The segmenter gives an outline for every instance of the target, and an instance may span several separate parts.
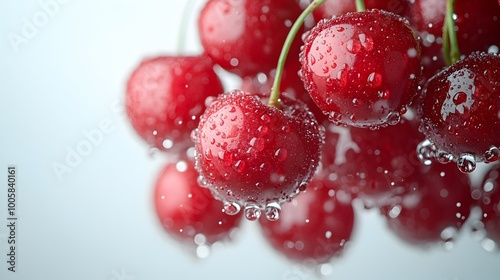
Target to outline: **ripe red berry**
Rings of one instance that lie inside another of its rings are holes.
[[[412,181],[412,191],[403,195],[399,199],[393,200],[391,204],[381,208],[381,212],[386,216],[389,228],[399,237],[412,244],[425,244],[439,242],[451,242],[470,214],[472,201],[469,178],[453,166],[454,165],[440,165],[422,166],[408,179]]]
[[[300,7],[296,1],[282,0],[208,0],[199,17],[198,27],[202,44],[207,54],[218,64],[223,68],[242,77],[255,76],[260,72],[267,73],[275,68],[284,42],[290,28],[302,11]],[[298,54],[300,46],[300,40],[296,40],[296,44],[292,47],[291,54]]]
[[[384,125],[397,123],[417,92],[418,83],[421,75],[420,64],[420,50],[418,42],[406,20],[392,13],[380,10],[369,10],[361,12],[350,13],[337,17],[320,21],[311,31],[305,42],[304,48],[300,57],[302,64],[302,78],[309,93],[315,102],[330,119],[334,124],[344,124],[360,127],[377,127]]]
[[[403,120],[399,124],[374,131],[362,128],[348,128],[332,125],[327,128],[324,151],[322,157],[323,172],[329,173],[329,177],[337,182],[342,189],[349,190],[353,196],[361,199],[367,207],[381,206],[387,203],[392,197],[408,192],[412,186],[411,178],[421,165],[417,157],[415,148],[424,137],[417,131],[417,125],[407,120]]]
[[[495,0],[483,0],[479,1],[467,0],[454,0],[454,10],[455,28],[459,47],[461,54],[466,55],[476,51],[486,51],[490,50],[497,53],[500,46],[500,36],[496,36],[491,34],[497,34],[500,29],[500,7]],[[445,66],[442,49],[442,41],[443,27],[446,10],[446,1],[424,0],[414,0],[409,7],[409,15],[410,21],[420,39],[422,50],[423,81],[427,81],[430,78]]]
[[[482,186],[482,195],[479,202],[482,210],[482,214],[481,221],[483,229],[486,231],[486,236],[492,240],[498,245],[500,245],[500,166],[496,166],[487,173],[483,181]]]
[[[441,71],[429,80],[422,94],[422,103],[420,108],[421,122],[421,130],[438,150],[433,152],[436,156],[448,158],[457,162],[459,169],[463,172],[470,172],[474,170],[476,161],[492,162],[498,160],[500,153],[499,149],[500,145],[500,100],[500,56],[486,53],[474,53]],[[430,146],[423,145],[422,149],[426,154]]]
[[[349,12],[357,12],[355,1],[353,0],[327,0],[326,2],[314,10],[313,14],[316,21],[326,18],[330,18],[333,16],[339,16],[345,14]],[[402,16],[406,15],[408,11],[409,1],[405,0],[393,0],[389,1],[385,0],[364,0],[365,5],[367,9],[379,9],[388,11]]]
[[[249,94],[236,90],[229,93],[220,95],[209,107],[202,117],[197,130],[194,134],[196,152],[197,168],[201,175],[201,184],[209,188],[216,198],[226,202],[226,213],[231,214],[239,211],[240,207],[245,207],[246,217],[251,220],[258,219],[261,210],[266,210],[266,214],[269,219],[277,219],[280,204],[290,199],[306,186],[317,167],[323,138],[323,132],[312,114],[303,103],[283,95],[281,97],[282,110],[266,105],[267,99],[264,95]]]
[[[275,249],[290,259],[299,262],[319,265],[327,262],[332,258],[340,255],[344,249],[344,245],[350,240],[354,225],[354,211],[350,201],[345,202],[336,195],[336,187],[329,181],[315,176],[305,191],[283,206],[283,214],[279,221],[260,220],[262,230],[267,240]]]
[[[229,236],[231,230],[237,227],[241,219],[241,215],[229,216],[222,212],[222,203],[212,197],[209,190],[199,187],[197,182],[198,174],[194,167],[194,161],[180,161],[175,164],[171,163],[165,166],[156,182],[154,193],[154,203],[157,217],[165,230],[171,235],[177,239],[190,245],[210,245]]]
[[[148,144],[161,150],[176,151],[182,151],[194,144],[190,139],[190,133],[198,125],[199,117],[205,110],[205,100],[209,97],[214,97],[223,92],[222,84],[213,69],[213,63],[207,56],[182,57],[178,56],[167,56],[144,60],[133,72],[127,83],[126,104],[126,112],[134,129]]]

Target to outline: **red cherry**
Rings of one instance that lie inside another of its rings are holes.
[[[357,12],[355,1],[351,0],[327,0],[326,2],[314,10],[313,14],[316,21],[326,18],[330,18],[333,16],[339,16],[345,14],[349,12]],[[389,1],[385,0],[364,0],[365,5],[367,9],[379,9],[384,10],[403,16],[407,15],[409,4],[407,0],[393,0]]]
[[[496,166],[487,173],[483,181],[482,186],[482,195],[479,203],[481,207],[483,214],[481,218],[481,222],[483,227],[486,232],[487,237],[494,241],[498,245],[500,245],[500,166]]]
[[[348,128],[331,125],[327,128],[324,151],[322,157],[323,170],[344,189],[350,190],[353,196],[360,198],[368,208],[386,204],[392,197],[408,192],[412,186],[411,178],[421,165],[416,154],[415,147],[424,137],[417,131],[417,125],[404,119],[399,124],[374,131],[362,128]]]
[[[405,194],[398,199],[393,200],[391,204],[381,208],[382,213],[386,216],[389,227],[394,233],[407,242],[414,244],[422,244],[433,243],[441,241],[446,242],[451,242],[470,214],[472,203],[470,184],[468,177],[460,172],[452,165],[439,165],[423,166],[408,179],[412,181],[413,190]]]
[[[498,53],[498,47],[500,47],[500,36],[492,36],[492,34],[497,34],[500,29],[500,7],[495,0],[483,0],[479,1],[467,0],[456,0],[454,5],[455,23],[457,38],[460,51],[464,56],[476,51],[488,51],[492,45],[497,47],[492,50]],[[445,63],[442,52],[442,39],[443,27],[446,10],[446,1],[424,0],[416,0],[409,6],[409,15],[411,23],[420,38],[422,50],[422,60],[424,79],[425,82],[442,68],[445,67]]]
[[[208,57],[204,56],[181,57],[177,56],[169,56],[165,57],[158,57],[144,60],[133,72],[127,83],[126,104],[126,111],[134,129],[148,144],[161,150],[182,151],[194,144],[190,139],[190,133],[197,126],[200,116],[205,110],[205,100],[209,97],[214,97],[223,92],[222,84],[213,69],[213,63]]]
[[[474,171],[476,161],[492,162],[498,160],[500,153],[499,149],[500,145],[500,100],[500,56],[486,53],[473,53],[464,59],[443,70],[429,80],[422,94],[423,98],[420,109],[421,121],[421,130],[438,150],[435,154],[447,157],[456,161],[460,170],[465,173]],[[426,144],[421,148],[426,154],[430,144]],[[423,158],[429,157],[423,154]]]
[[[164,229],[171,235],[179,240],[191,245],[201,245],[200,242],[209,245],[228,237],[231,230],[238,227],[242,215],[230,216],[222,212],[222,203],[212,197],[209,190],[200,187],[197,183],[198,174],[194,167],[194,162],[190,160],[188,161],[180,161],[175,164],[171,163],[165,166],[156,182],[154,193],[154,200],[156,213],[159,220]]]
[[[313,115],[303,103],[283,95],[281,97],[282,110],[266,105],[267,99],[264,95],[249,94],[237,90],[221,95],[209,107],[202,117],[196,133],[194,134],[197,164],[197,168],[201,175],[201,184],[209,188],[216,197],[226,203],[226,212],[230,213],[238,212],[240,207],[245,207],[246,217],[251,220],[258,219],[261,210],[265,208],[268,218],[272,219],[273,213],[278,214],[279,208],[275,206],[289,200],[301,190],[310,180],[318,164],[320,151],[324,135]]]
[[[341,254],[345,245],[350,239],[354,225],[354,211],[350,201],[345,202],[336,195],[335,187],[332,182],[315,176],[304,193],[297,196],[289,203],[282,205],[283,215],[278,221],[259,220],[264,236],[274,248],[291,260],[311,264],[322,264],[327,262],[332,258]]]
[[[397,15],[381,10],[368,10],[362,12],[350,13],[334,18],[322,20],[311,31],[305,42],[304,48],[300,57],[302,64],[302,78],[309,93],[315,102],[330,119],[334,124],[344,124],[360,127],[377,127],[384,125],[397,123],[416,93],[421,73],[420,66],[420,51],[418,43],[407,21]]]
[[[209,56],[223,68],[242,77],[255,76],[260,72],[267,73],[276,67],[283,43],[293,22],[298,18],[302,10],[296,1],[280,0],[209,0],[201,12],[198,25],[202,45]],[[296,40],[296,42],[290,51],[291,54],[298,54],[300,46],[300,40]]]

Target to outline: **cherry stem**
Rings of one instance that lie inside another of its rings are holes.
[[[300,15],[294,23],[291,28],[286,38],[281,52],[279,57],[274,80],[269,100],[268,105],[273,107],[280,108],[279,99],[281,91],[280,92],[281,81],[283,73],[285,63],[291,46],[294,40],[296,35],[303,24],[305,20],[315,9],[327,0],[315,0],[309,4],[309,5]]]
[[[443,54],[447,67],[459,60],[461,55],[456,34],[454,16],[454,8],[455,0],[447,0],[446,5],[446,11],[445,20],[443,28]]]
[[[366,10],[366,6],[365,5],[364,0],[357,0],[355,1],[356,7],[356,9],[359,13],[360,11],[364,11]]]
[[[190,13],[193,9],[194,0],[191,0],[187,1],[184,7],[181,20],[181,25],[179,29],[179,36],[177,44],[177,54],[180,54],[185,50],[186,38],[187,31],[188,21],[190,17]]]

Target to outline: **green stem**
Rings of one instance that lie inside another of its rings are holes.
[[[459,48],[455,27],[455,22],[453,18],[454,12],[454,6],[455,0],[447,0],[446,5],[446,10],[445,21],[443,29],[443,50],[445,61],[448,66],[456,62],[460,59],[461,54]]]
[[[360,11],[364,11],[366,10],[366,6],[365,5],[364,0],[356,0],[356,9],[359,13]]]
[[[305,20],[315,9],[327,0],[314,0],[301,14],[294,23],[291,28],[287,36],[280,54],[276,70],[276,74],[274,80],[271,93],[269,100],[268,105],[273,107],[280,108],[279,102],[281,81],[283,73],[285,62],[294,39],[300,28],[303,24]]]

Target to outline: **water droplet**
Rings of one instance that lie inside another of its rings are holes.
[[[291,129],[289,125],[285,125],[282,127],[282,131],[286,133],[286,134],[290,133]]]
[[[162,142],[162,146],[166,149],[171,149],[173,147],[174,143],[171,139],[166,139]]]
[[[464,173],[470,173],[474,171],[476,167],[476,163],[475,158],[474,156],[470,154],[464,153],[459,156],[457,161],[457,165],[460,171]]]
[[[216,124],[212,122],[209,127],[210,130],[214,130],[218,127],[217,126]]]
[[[350,53],[355,54],[359,53],[359,52],[361,49],[361,43],[357,40],[350,39],[346,44],[347,49]]]
[[[305,191],[307,189],[308,183],[304,182],[302,182],[299,186],[298,190],[301,192]]]
[[[258,206],[254,205],[249,205],[245,207],[245,218],[250,221],[254,221],[259,219],[261,215],[261,211]]]
[[[211,252],[210,246],[206,245],[198,245],[196,249],[196,256],[201,259],[202,259],[206,258],[210,256],[210,252]]]
[[[362,102],[358,100],[360,99],[355,98],[352,100],[352,105],[353,103],[354,107],[358,107],[361,103]]]
[[[265,114],[261,116],[261,120],[265,123],[267,124],[271,122],[271,117],[269,115]]]
[[[427,139],[418,144],[417,149],[417,155],[420,161],[425,165],[430,165],[432,164],[432,160],[435,156],[436,148],[432,142]]]
[[[315,64],[316,62],[316,58],[312,55],[310,55],[310,64],[311,66]]]
[[[374,72],[372,72],[368,77],[367,81],[369,86],[373,88],[379,87],[382,83],[382,75],[378,73]]]
[[[491,147],[485,154],[485,159],[487,163],[491,163],[496,161],[499,160],[500,156],[500,149],[496,147]]]
[[[283,162],[287,159],[288,155],[288,153],[287,149],[283,148],[281,148],[277,150],[276,149],[275,156],[279,162]]]
[[[442,164],[446,164],[451,162],[452,160],[453,162],[453,155],[447,152],[442,150],[438,150],[435,157],[436,157],[437,161],[441,163]]]
[[[458,92],[454,95],[453,99],[453,103],[457,106],[462,104],[466,102],[467,98],[467,94],[463,92]]]
[[[236,161],[236,162],[234,166],[234,169],[240,173],[244,171],[245,167],[245,161],[241,160],[240,160]]]
[[[235,215],[239,213],[241,209],[240,205],[238,203],[234,202],[230,203],[224,203],[224,207],[223,210],[226,214],[231,215]]]
[[[361,44],[366,51],[370,51],[373,50],[374,46],[373,38],[372,37],[362,33],[363,34],[359,34],[358,37],[360,41]]]
[[[401,121],[401,117],[399,113],[397,112],[390,112],[387,117],[386,122],[391,125],[395,125],[399,123]]]
[[[279,204],[275,202],[272,202],[267,205],[265,209],[266,218],[270,221],[276,221],[279,219],[280,215],[281,208]]]
[[[332,122],[338,122],[342,119],[342,115],[340,113],[334,112],[333,111],[328,114],[328,119]]]
[[[218,153],[218,157],[222,162],[224,166],[230,166],[232,164],[233,160],[232,154],[224,151],[219,151]]]

